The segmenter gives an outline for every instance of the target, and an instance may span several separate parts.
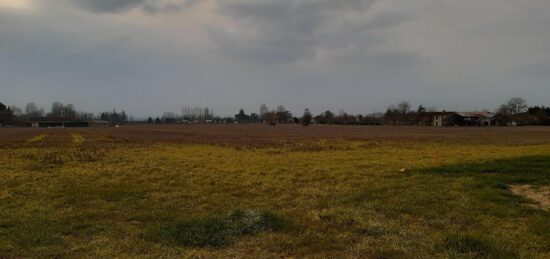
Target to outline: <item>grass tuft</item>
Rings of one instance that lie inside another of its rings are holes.
[[[481,240],[476,237],[469,235],[464,235],[452,234],[445,237],[443,241],[443,246],[447,249],[458,254],[469,254],[475,257],[488,255],[489,250],[488,246]]]
[[[469,234],[449,234],[444,239],[441,246],[448,251],[452,258],[519,258],[516,254],[508,250],[505,246],[477,236]]]
[[[159,231],[153,231],[152,236],[154,241],[159,241],[182,246],[201,247],[221,247],[229,245],[235,242],[237,238],[247,235],[250,235],[268,231],[277,231],[289,229],[291,226],[290,222],[270,212],[259,212],[250,211],[236,210],[223,217],[211,217],[180,220],[161,227]]]

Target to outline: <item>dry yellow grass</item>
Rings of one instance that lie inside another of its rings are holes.
[[[46,133],[42,133],[42,134],[37,135],[33,137],[28,140],[29,143],[38,142],[45,138],[47,135]]]
[[[523,205],[529,202],[510,193],[506,186],[520,182],[543,186],[549,185],[550,144],[516,141],[512,144],[444,143],[411,140],[403,141],[320,139],[257,147],[233,145],[193,144],[171,144],[167,142],[144,142],[112,137],[104,132],[80,130],[76,131],[50,131],[40,139],[0,149],[0,257],[227,257],[254,258],[297,257],[338,258],[484,257],[550,257],[550,225],[548,212]],[[177,232],[179,228],[189,232],[232,231],[240,228],[226,227],[226,216],[240,210],[254,213],[269,212],[289,225],[281,228],[263,228],[259,222],[244,226],[261,229],[248,234],[230,235],[228,244],[221,245],[207,238],[204,242],[188,242],[197,236]]]
[[[71,135],[73,139],[74,143],[79,144],[83,143],[85,140],[85,139],[81,134],[73,132],[71,132]]]

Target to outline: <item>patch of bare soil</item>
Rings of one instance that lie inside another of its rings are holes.
[[[525,197],[536,202],[538,204],[533,204],[534,207],[544,209],[550,209],[550,187],[534,187],[530,185],[510,185],[510,191],[515,194]]]

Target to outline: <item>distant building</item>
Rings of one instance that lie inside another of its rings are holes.
[[[457,114],[459,119],[461,119],[457,122],[461,122],[462,127],[463,126],[496,126],[496,123],[494,118],[496,114],[495,113],[485,112],[467,112],[463,113],[459,113]]]
[[[40,117],[38,118],[30,118],[26,123],[25,121],[25,126],[35,128],[52,128],[73,127],[89,127],[90,123],[86,121],[81,121],[75,120],[65,121]]]
[[[435,127],[454,126],[496,126],[497,124],[495,120],[495,114],[488,112],[430,112],[421,114],[418,118],[418,122],[420,126],[431,126]]]

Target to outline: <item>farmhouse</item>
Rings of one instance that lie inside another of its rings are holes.
[[[29,121],[25,122],[25,126],[35,128],[50,128],[71,127],[90,127],[89,122],[83,121],[77,121],[71,120],[73,121],[54,120],[46,118],[31,118]]]
[[[486,112],[468,112],[464,113],[458,113],[458,121],[455,122],[460,126],[495,126],[496,124],[494,119],[495,115],[494,113]]]
[[[488,112],[447,112],[437,112],[425,113],[419,116],[419,126],[432,126],[436,127],[451,126],[496,126],[497,124],[494,118],[496,114]]]

